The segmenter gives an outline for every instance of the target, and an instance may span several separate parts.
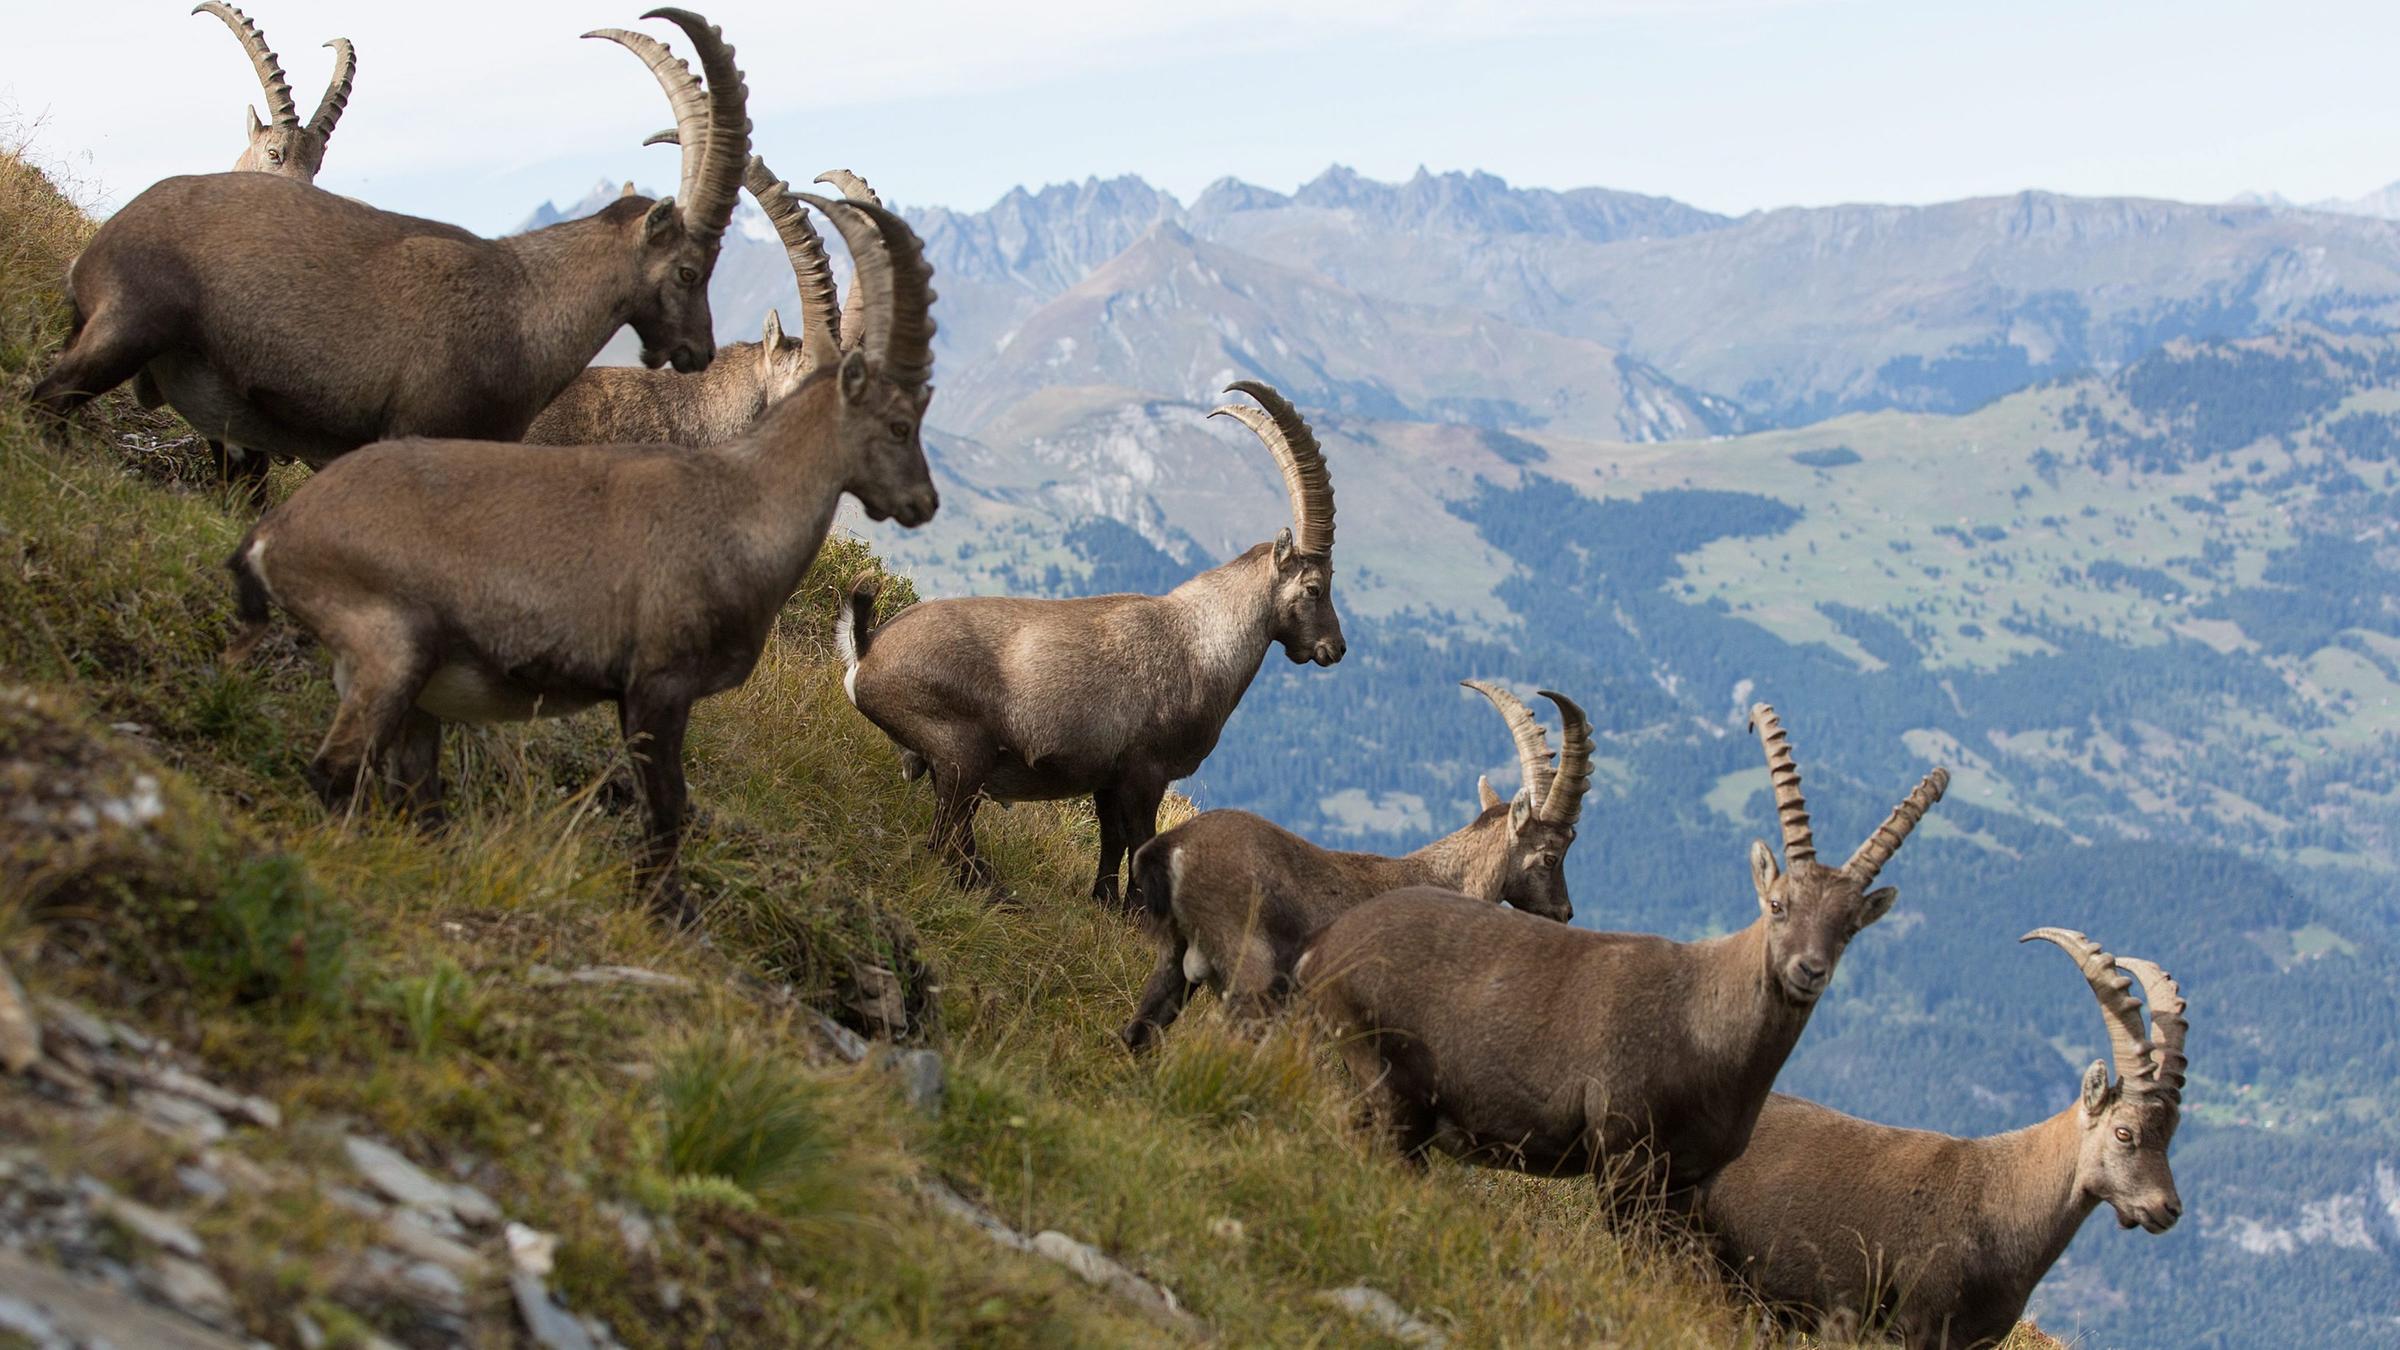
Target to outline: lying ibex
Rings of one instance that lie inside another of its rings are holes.
[[[215,15],[233,32],[253,64],[268,102],[269,119],[262,122],[255,107],[247,107],[247,143],[233,170],[270,173],[309,184],[321,167],[326,146],[348,102],[357,66],[351,41],[340,37],[323,44],[336,52],[333,73],[316,111],[305,125],[301,123],[291,88],[276,54],[268,47],[261,31],[241,10],[220,0],[205,0],[191,11],[195,15],[205,12]]]
[[[339,803],[375,763],[424,815],[438,813],[441,725],[569,714],[597,702],[614,701],[624,737],[637,754],[649,825],[640,874],[660,906],[689,917],[673,870],[685,817],[682,741],[694,701],[742,684],[820,546],[842,492],[856,495],[872,517],[921,525],[939,505],[919,439],[931,372],[930,268],[906,223],[874,206],[802,196],[834,221],[852,250],[866,304],[861,346],[807,380],[738,440],[710,449],[652,446],[549,447],[421,438],[373,445],[328,465],[253,528],[231,559],[243,629],[227,656],[238,661],[263,630],[273,600],[329,649],[342,701],[308,773],[329,804]]]
[[[2074,957],[2104,1013],[2117,1079],[2097,1060],[2084,1072],[2079,1100],[2045,1122],[2006,1134],[1970,1139],[1874,1124],[1780,1093],[1769,1098],[1743,1153],[1700,1187],[1696,1211],[1727,1267],[1781,1313],[1847,1339],[1864,1329],[1886,1329],[1912,1347],[1982,1347],[2007,1338],[2035,1287],[2099,1203],[2111,1204],[2122,1227],[2163,1233],[2182,1213],[2167,1154],[2179,1121],[2184,1072],[2185,1005],[2175,980],[2149,960],[2114,958],[2078,932],[2042,927],[2021,940],[2047,939]],[[2139,980],[2150,1007],[2147,1034],[2141,1010],[2120,967]]]
[[[1464,685],[1484,695],[1504,717],[1518,749],[1524,787],[1505,805],[1484,779],[1478,785],[1482,809],[1470,824],[1403,857],[1325,850],[1255,815],[1235,810],[1208,811],[1156,837],[1135,854],[1131,871],[1161,946],[1158,963],[1121,1040],[1138,1054],[1174,1022],[1199,984],[1211,986],[1239,1017],[1257,1018],[1286,998],[1294,965],[1314,934],[1341,913],[1386,892],[1410,886],[1440,887],[1565,923],[1573,916],[1562,867],[1589,782],[1592,727],[1580,708],[1560,694],[1542,691],[1562,713],[1562,757],[1554,770],[1543,728],[1521,701],[1497,685],[1469,679]]]
[[[1946,771],[1935,768],[1843,866],[1820,865],[1789,741],[1772,709],[1760,703],[1751,714],[1765,748],[1785,841],[1786,872],[1763,842],[1750,855],[1760,917],[1737,933],[1697,942],[1568,928],[1454,893],[1418,887],[1381,896],[1338,917],[1309,947],[1298,970],[1299,982],[1346,1037],[1343,1055],[1403,1155],[1417,1159],[1433,1147],[1474,1161],[1547,1174],[1591,1172],[1618,1203],[1662,1191],[1675,1204],[1741,1151],[1768,1091],[1854,934],[1889,910],[1897,891],[1867,888],[1948,783]]]
[[[145,395],[162,396],[204,436],[255,451],[323,463],[369,442],[416,434],[513,440],[619,328],[630,323],[643,340],[645,361],[699,371],[715,354],[706,290],[749,152],[745,92],[732,49],[697,14],[658,9],[691,36],[709,76],[708,91],[661,43],[616,29],[597,33],[635,49],[669,90],[686,144],[681,202],[625,196],[595,215],[500,240],[483,240],[451,226],[377,210],[300,183],[257,172],[170,178],[146,190],[101,226],[69,272],[72,332],[68,347],[31,394],[34,404],[59,417],[139,373]]]
[[[903,748],[904,770],[914,777],[930,768],[936,801],[932,843],[954,861],[960,884],[1003,894],[976,848],[972,821],[981,796],[1009,802],[1093,795],[1102,840],[1093,897],[1114,906],[1122,856],[1149,841],[1166,787],[1202,764],[1274,642],[1296,663],[1335,664],[1345,648],[1330,594],[1334,500],[1320,450],[1303,417],[1272,387],[1246,379],[1229,387],[1255,398],[1267,411],[1234,404],[1211,412],[1239,419],[1264,441],[1284,471],[1295,527],[1161,596],[1117,595],[1061,600],[980,597],[919,603],[872,630],[873,579],[853,590],[852,617],[838,629],[852,703]]]

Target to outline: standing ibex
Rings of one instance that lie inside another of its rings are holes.
[[[276,54],[268,47],[261,31],[241,10],[220,0],[205,0],[190,12],[196,15],[205,12],[215,15],[233,32],[253,64],[268,102],[269,119],[262,122],[255,107],[247,107],[247,146],[232,168],[237,171],[265,172],[309,184],[320,169],[326,145],[348,102],[357,69],[354,48],[348,39],[337,38],[323,44],[336,52],[332,77],[313,116],[302,125],[292,91]]]
[[[146,190],[101,226],[68,273],[72,334],[66,350],[31,394],[34,404],[59,417],[137,374],[206,438],[321,464],[369,442],[416,434],[513,440],[622,325],[642,336],[645,360],[699,371],[715,354],[706,289],[749,153],[744,86],[730,46],[701,17],[676,8],[658,11],[690,35],[708,75],[708,90],[659,42],[613,29],[596,34],[635,49],[668,89],[686,144],[681,202],[625,196],[593,216],[490,241],[450,226],[378,210],[300,183],[257,172],[169,178]]]
[[[757,155],[749,157],[744,182],[782,241],[799,289],[802,327],[796,337],[785,334],[778,311],[768,311],[762,341],[728,344],[706,370],[692,375],[636,367],[594,366],[581,373],[534,421],[521,439],[537,444],[661,443],[703,447],[733,440],[816,369],[829,365],[844,348],[834,283],[824,244],[785,182],[778,180]],[[680,139],[670,131],[652,141]]]
[[[2079,932],[2042,927],[2020,940],[2047,939],[2074,957],[2103,1012],[2115,1067],[2096,1060],[2084,1072],[2079,1100],[2044,1122],[2006,1134],[1969,1139],[1869,1123],[1781,1093],[1770,1097],[1743,1153],[1702,1185],[1695,1208],[1727,1268],[1780,1312],[1848,1339],[1863,1329],[1884,1328],[1912,1347],[1992,1346],[2009,1335],[2033,1290],[2098,1204],[2111,1204],[2122,1227],[2164,1232],[2182,1213],[2167,1154],[2179,1121],[2184,1072],[2185,1006],[2177,983],[2153,962],[2112,957]],[[2150,1007],[2147,1034],[2141,1009],[2119,967],[2138,978]]]
[[[1440,887],[1565,923],[1573,916],[1562,867],[1589,782],[1592,727],[1580,708],[1562,695],[1543,690],[1562,715],[1562,755],[1554,770],[1543,727],[1521,701],[1495,684],[1470,679],[1463,684],[1485,696],[1504,717],[1518,750],[1524,785],[1505,805],[1484,779],[1478,784],[1482,810],[1467,826],[1402,857],[1325,850],[1254,814],[1232,810],[1208,811],[1158,836],[1135,853],[1131,870],[1160,943],[1160,956],[1133,1019],[1120,1033],[1127,1047],[1139,1054],[1174,1021],[1199,984],[1209,984],[1239,1017],[1259,1017],[1287,997],[1294,964],[1317,931],[1345,911],[1386,892],[1409,886]]]
[[[638,445],[563,447],[415,439],[373,445],[330,464],[257,524],[230,559],[243,625],[227,659],[240,660],[278,604],[329,649],[342,701],[309,773],[329,804],[341,801],[376,763],[422,813],[438,812],[441,725],[565,714],[613,700],[626,741],[636,752],[649,823],[641,873],[659,905],[689,917],[673,870],[685,817],[683,738],[693,702],[746,680],[787,601],[816,555],[842,492],[856,495],[872,517],[921,525],[939,505],[918,436],[932,374],[929,270],[916,237],[898,217],[862,203],[802,197],[833,220],[851,248],[865,302],[861,346],[807,380],[737,441],[706,449]]]
[[[1162,596],[1118,595],[1059,600],[980,597],[919,603],[872,630],[873,579],[853,589],[851,618],[837,628],[852,703],[903,748],[903,769],[913,777],[930,769],[936,799],[932,844],[955,862],[960,884],[1003,894],[976,847],[972,821],[981,796],[1009,802],[1092,795],[1102,838],[1094,898],[1115,905],[1121,858],[1150,840],[1166,786],[1202,764],[1274,642],[1296,663],[1335,664],[1345,649],[1332,598],[1333,496],[1320,449],[1304,418],[1278,392],[1248,379],[1229,387],[1248,394],[1267,411],[1234,404],[1212,411],[1242,421],[1266,444],[1283,470],[1295,526]]]
[[[1754,843],[1750,857],[1760,916],[1739,932],[1698,942],[1569,928],[1446,891],[1418,887],[1381,896],[1339,917],[1308,947],[1298,980],[1346,1037],[1343,1055],[1405,1157],[1436,1147],[1475,1161],[1546,1174],[1592,1172],[1619,1203],[1662,1191],[1675,1203],[1741,1151],[1761,1106],[1852,937],[1891,908],[1896,890],[1867,888],[1948,783],[1936,767],[1840,868],[1820,865],[1790,743],[1772,709],[1759,703],[1751,713],[1766,752],[1790,870],[1781,871],[1765,843]]]

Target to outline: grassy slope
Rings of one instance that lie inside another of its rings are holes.
[[[986,840],[1028,903],[1000,911],[958,894],[920,854],[928,803],[898,777],[890,747],[843,703],[827,643],[835,585],[868,561],[855,546],[828,549],[745,689],[703,705],[690,756],[703,819],[688,864],[710,911],[706,944],[663,933],[626,900],[630,818],[600,806],[615,753],[605,715],[455,736],[446,763],[458,820],[438,838],[375,818],[327,819],[298,775],[332,704],[320,658],[285,636],[243,672],[216,667],[230,606],[219,564],[245,522],[189,477],[177,453],[122,446],[119,434],[173,429],[113,398],[62,448],[38,437],[21,395],[61,333],[53,280],[88,226],[11,158],[0,157],[0,672],[43,693],[52,714],[0,719],[0,763],[40,736],[92,738],[168,780],[169,815],[137,856],[0,856],[0,952],[33,990],[101,1005],[195,1052],[216,1074],[280,1104],[292,1126],[236,1139],[277,1181],[206,1211],[197,1222],[253,1333],[288,1340],[287,1308],[308,1303],[334,1329],[367,1325],[341,1304],[340,1272],[366,1235],[305,1179],[333,1165],[322,1125],[358,1121],[426,1160],[465,1169],[514,1216],[563,1237],[557,1287],[633,1344],[845,1342],[1115,1344],[1158,1339],[1159,1329],[1053,1266],[994,1247],[924,1207],[911,1180],[945,1176],[1027,1231],[1053,1227],[1096,1244],[1169,1286],[1228,1343],[1370,1345],[1376,1338],[1313,1301],[1314,1292],[1364,1278],[1469,1343],[1725,1344],[1741,1339],[1742,1311],[1684,1258],[1599,1232],[1584,1188],[1443,1167],[1418,1176],[1375,1154],[1347,1126],[1354,1105],[1323,1051],[1287,1035],[1253,1048],[1196,1015],[1156,1065],[1131,1065],[1112,1039],[1151,959],[1143,939],[1081,897],[1094,830],[1076,810],[1030,807],[986,814]],[[780,984],[838,1006],[847,970],[910,936],[939,979],[937,1041],[952,1071],[947,1109],[934,1121],[910,1112],[884,1074],[831,1061]],[[177,1147],[132,1126],[94,1130],[0,1085],[0,1133],[28,1136],[55,1161],[169,1203]],[[631,964],[691,977],[693,989],[667,992],[540,983],[533,968]],[[625,1206],[663,1220],[654,1252],[631,1253],[613,1214]],[[477,1340],[506,1344],[512,1315],[497,1295],[478,1298]]]

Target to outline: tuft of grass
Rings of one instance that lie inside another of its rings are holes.
[[[1237,1026],[1221,1016],[1203,1015],[1180,1021],[1155,1058],[1148,1080],[1150,1098],[1166,1113],[1216,1127],[1307,1115],[1327,1066],[1320,1063],[1307,1030],[1296,1023],[1283,1023],[1259,1035]]]
[[[853,1220],[859,1212],[859,1188],[837,1124],[832,1089],[826,1079],[796,1071],[784,1058],[732,1033],[712,1031],[681,1041],[663,1056],[653,1088],[658,1105],[660,1161],[679,1200],[716,1200],[746,1209],[764,1205],[788,1215],[838,1223]]]
[[[291,1011],[332,1009],[343,997],[347,988],[349,925],[346,913],[313,884],[297,860],[286,854],[272,854],[240,862],[224,878],[216,900],[198,912],[198,932],[178,945],[194,984],[238,1003],[264,1005]]]

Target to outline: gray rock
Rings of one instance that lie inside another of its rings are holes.
[[[1068,1268],[1088,1283],[1138,1307],[1162,1321],[1181,1323],[1192,1319],[1169,1289],[1139,1276],[1097,1248],[1055,1231],[1046,1230],[1033,1236],[1031,1250]]]
[[[132,1094],[130,1103],[143,1123],[191,1144],[206,1146],[222,1140],[227,1132],[226,1123],[216,1112],[188,1098],[151,1089],[141,1089]]]
[[[397,1203],[440,1215],[452,1215],[468,1224],[487,1225],[500,1219],[500,1209],[489,1197],[473,1187],[442,1181],[421,1169],[397,1151],[374,1140],[352,1135],[344,1137],[345,1150],[353,1166],[379,1191]]]
[[[99,1198],[98,1207],[103,1214],[121,1227],[154,1246],[187,1258],[199,1258],[203,1250],[200,1240],[183,1221],[173,1215],[117,1194],[111,1191]]]
[[[198,1319],[221,1328],[230,1329],[235,1325],[235,1306],[232,1294],[212,1270],[199,1262],[175,1256],[160,1256],[149,1265],[150,1284],[167,1302]]]
[[[475,1250],[436,1231],[414,1209],[393,1210],[384,1220],[381,1229],[384,1240],[396,1250],[408,1256],[441,1265],[466,1281],[480,1281],[490,1274],[490,1262]]]
[[[203,1205],[212,1205],[221,1201],[230,1193],[230,1189],[223,1180],[205,1166],[192,1164],[177,1167],[176,1178],[185,1190]]]
[[[145,1075],[148,1085],[161,1091],[192,1100],[222,1115],[237,1117],[266,1128],[279,1128],[282,1122],[279,1108],[259,1097],[236,1093],[180,1068],[169,1065],[148,1070]]]
[[[1318,1293],[1317,1300],[1335,1307],[1386,1336],[1403,1344],[1441,1350],[1447,1345],[1446,1334],[1413,1315],[1387,1294],[1362,1283]]]
[[[851,1063],[863,1062],[869,1052],[869,1043],[857,1034],[822,1013],[814,1013],[817,1029],[838,1056]]]
[[[441,1263],[429,1260],[416,1260],[406,1265],[399,1273],[399,1283],[410,1295],[427,1304],[453,1316],[463,1316],[467,1310],[467,1287],[459,1275]]]
[[[191,1319],[127,1296],[125,1289],[31,1261],[20,1255],[0,1248],[0,1318],[33,1314],[23,1321],[30,1327],[36,1317],[58,1340],[49,1343],[21,1331],[45,1350],[52,1344],[84,1350],[88,1347],[111,1346],[126,1350],[237,1350],[243,1343]],[[18,1327],[0,1320],[0,1328],[15,1331]]]
[[[52,1031],[71,1038],[90,1051],[104,1051],[114,1046],[115,1038],[108,1022],[73,1003],[54,997],[45,997],[39,1003]]]
[[[944,1106],[946,1083],[943,1060],[937,1052],[927,1049],[915,1049],[898,1055],[893,1065],[904,1099],[910,1107],[925,1116],[938,1118]]]
[[[599,1350],[600,1344],[581,1321],[555,1302],[543,1281],[537,1276],[520,1273],[511,1277],[511,1288],[521,1318],[531,1339],[545,1350]]]
[[[639,967],[616,965],[585,966],[563,974],[548,967],[537,965],[528,971],[528,981],[538,984],[580,983],[590,985],[621,985],[667,990],[686,990],[694,987],[694,982],[685,977]]]

